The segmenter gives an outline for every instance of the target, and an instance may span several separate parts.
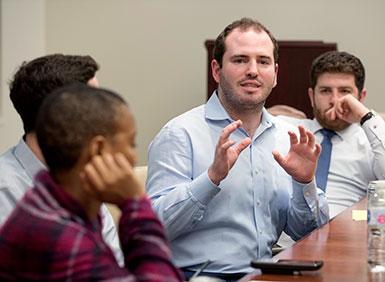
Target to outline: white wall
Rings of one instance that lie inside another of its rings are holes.
[[[385,38],[383,30],[385,26],[385,0],[323,0],[283,0],[267,1],[245,0],[236,1],[230,0],[109,0],[48,0],[46,4],[46,41],[48,53],[58,52],[77,54],[90,54],[100,63],[101,69],[98,75],[102,85],[113,89],[124,95],[132,106],[137,120],[140,163],[145,163],[148,144],[166,121],[182,112],[204,102],[206,93],[206,51],[203,44],[206,39],[214,39],[225,25],[238,18],[246,16],[258,19],[268,27],[279,40],[323,40],[327,42],[337,42],[339,50],[343,50],[353,53],[361,58],[366,67],[368,96],[367,105],[381,111],[385,111],[385,101],[382,97],[382,77],[385,72],[384,54]],[[23,1],[25,5],[30,6],[37,1]]]
[[[1,0],[0,5],[0,18],[1,22],[0,41],[0,104],[0,131],[1,135],[0,142],[0,152],[4,151],[9,147],[16,143],[23,133],[22,124],[10,101],[9,96],[8,82],[10,81],[14,72],[22,62],[45,54],[46,33],[45,14],[46,9],[45,0]]]

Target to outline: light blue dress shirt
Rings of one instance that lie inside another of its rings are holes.
[[[217,186],[212,183],[208,177],[207,171],[213,160],[215,148],[223,128],[233,121],[220,103],[217,95],[213,94],[207,104],[193,109],[175,118],[166,124],[150,145],[149,151],[147,188],[155,209],[165,225],[171,243],[174,260],[179,267],[188,267],[193,270],[209,259],[213,261],[205,271],[217,273],[226,273],[249,272],[253,270],[249,265],[252,259],[271,257],[271,248],[283,230],[297,239],[328,221],[328,208],[323,192],[315,187],[314,181],[308,184],[302,184],[295,181],[287,174],[273,158],[272,151],[277,150],[285,156],[290,148],[288,130],[297,130],[290,124],[280,121],[263,110],[261,123],[252,139],[252,144],[243,151],[226,178]],[[247,136],[246,130],[239,128],[231,135],[231,139],[238,142]]]
[[[45,165],[39,160],[36,157],[26,144],[22,138],[15,147],[11,148],[0,156],[0,224],[3,224],[18,202],[23,196],[26,191],[32,187],[35,174],[43,169],[46,169]],[[123,255],[121,250],[116,228],[113,219],[106,206],[102,204],[101,211],[103,226],[103,236],[106,242],[112,249],[119,264],[123,267],[124,263]]]

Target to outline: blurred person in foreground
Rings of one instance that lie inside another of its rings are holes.
[[[8,150],[0,156],[0,225],[4,222],[26,191],[32,187],[34,176],[41,170],[45,168],[45,162],[36,139],[35,126],[37,113],[44,99],[54,90],[68,84],[77,82],[95,86],[99,85],[96,74],[99,67],[95,60],[89,56],[56,54],[52,54],[36,58],[28,62],[24,62],[17,70],[10,84],[10,98],[23,123],[24,134],[17,144]],[[101,211],[103,222],[103,235],[105,240],[112,248],[119,263],[123,266],[123,258],[115,225],[113,219],[106,206],[102,204]]]
[[[27,191],[0,230],[0,278],[6,280],[75,281],[98,281],[103,280],[126,281],[181,281],[181,276],[170,260],[171,256],[161,223],[156,217],[146,196],[144,188],[133,172],[136,159],[135,143],[136,129],[133,116],[124,100],[118,95],[110,91],[78,84],[58,89],[45,99],[37,117],[36,130],[37,139],[48,168],[39,172],[35,179],[33,188]],[[119,236],[124,256],[125,268],[119,266],[111,250],[101,236],[102,223],[99,213],[103,201],[117,205],[122,211],[119,226]]]

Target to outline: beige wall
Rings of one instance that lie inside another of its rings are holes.
[[[385,45],[385,36],[383,36],[385,1],[379,0],[340,0],[336,1],[284,0],[267,1],[245,0],[236,1],[230,0],[161,0],[48,0],[46,4],[46,53],[58,52],[78,54],[90,54],[101,64],[101,70],[98,75],[102,85],[115,90],[124,95],[132,106],[137,120],[140,163],[146,163],[146,152],[148,144],[166,121],[182,112],[204,102],[206,93],[206,53],[203,43],[207,38],[215,38],[225,25],[235,19],[245,16],[257,18],[273,31],[276,37],[281,40],[323,40],[327,42],[337,42],[339,49],[351,52],[361,58],[367,69],[367,86],[368,92],[367,105],[381,111],[385,111],[385,102],[382,93],[382,77],[385,72],[385,64],[383,52]]]
[[[44,55],[46,51],[46,21],[45,11],[46,7],[45,0],[0,0],[0,18],[1,22],[0,39],[0,153],[4,151],[9,147],[16,143],[21,136],[23,131],[21,122],[9,99],[8,83],[17,67],[24,61],[33,58]]]

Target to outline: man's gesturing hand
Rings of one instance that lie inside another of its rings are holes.
[[[287,173],[293,177],[293,179],[301,183],[308,183],[312,181],[314,177],[318,159],[320,154],[321,149],[320,145],[315,143],[315,138],[313,134],[309,131],[305,130],[303,126],[298,126],[300,135],[299,141],[297,135],[293,132],[289,131],[290,141],[291,146],[289,152],[285,158],[278,151],[273,151],[273,155],[275,159]]]
[[[222,180],[227,176],[230,170],[235,163],[240,153],[251,143],[251,139],[247,138],[243,139],[240,143],[234,146],[235,141],[229,139],[231,134],[238,128],[242,125],[242,120],[237,120],[227,126],[223,129],[216,147],[215,153],[214,160],[212,164],[208,170],[208,175],[210,179],[215,185],[219,185]]]

